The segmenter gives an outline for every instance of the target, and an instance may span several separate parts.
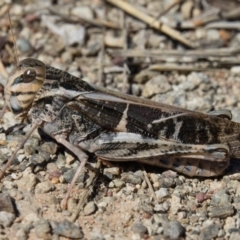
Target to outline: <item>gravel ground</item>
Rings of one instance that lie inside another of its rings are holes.
[[[0,183],[0,239],[91,239],[96,240],[107,239],[219,239],[240,239],[240,162],[234,159],[222,177],[209,179],[189,178],[171,171],[148,166],[144,166],[155,193],[156,200],[152,195],[144,176],[143,166],[137,163],[125,162],[102,167],[91,192],[76,221],[72,221],[79,200],[83,194],[86,182],[92,174],[88,168],[79,178],[68,204],[68,210],[61,210],[60,203],[79,163],[72,154],[41,132],[36,131],[19,152],[8,173]],[[118,8],[108,4],[101,0],[81,1],[66,0],[52,1],[22,1],[0,0],[0,49],[1,59],[0,74],[1,86],[0,107],[4,102],[2,95],[7,76],[14,67],[12,36],[9,30],[9,21],[6,12],[9,3],[12,3],[10,13],[17,44],[19,58],[34,57],[52,66],[66,71],[89,82],[112,89],[161,102],[203,112],[227,108],[232,111],[234,121],[240,122],[239,90],[240,86],[240,67],[236,65],[239,60],[238,55],[224,57],[210,56],[199,59],[197,55],[191,56],[183,55],[187,47],[159,32],[148,27],[146,23],[126,14]],[[234,49],[238,47],[240,40],[240,35],[237,30],[211,29],[204,26],[180,31],[181,35],[197,46],[201,50],[224,48]],[[6,112],[2,120],[0,135],[0,165],[4,164],[29,129],[30,123],[21,128],[11,112]],[[165,22],[172,26],[174,22],[186,22],[203,13],[204,8],[193,1],[187,1],[174,7],[164,15]],[[136,0],[131,2],[135,8],[157,19],[171,1]],[[124,49],[134,49],[140,52],[148,50],[152,53],[161,50],[176,50],[184,52],[180,58],[176,55],[133,56],[125,57],[118,52]],[[152,66],[160,63],[166,67],[165,71],[153,70]],[[186,67],[184,71],[177,71],[174,66]],[[90,166],[96,166],[96,159],[92,157]],[[167,70],[167,66],[171,66],[172,71]],[[191,71],[201,67],[201,71]],[[187,65],[191,70],[186,70]]]

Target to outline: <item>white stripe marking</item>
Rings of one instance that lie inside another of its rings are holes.
[[[129,103],[128,105],[127,103],[126,108],[123,113],[122,117],[119,123],[116,127],[115,130],[120,131],[127,131],[126,124],[127,126],[127,119],[128,115],[127,114],[129,106]]]

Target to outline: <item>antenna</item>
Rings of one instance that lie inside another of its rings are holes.
[[[10,27],[11,35],[12,33],[14,48],[14,58],[16,66],[18,66],[19,63],[18,56],[16,41],[12,26],[12,24],[10,14],[8,9],[8,15]]]

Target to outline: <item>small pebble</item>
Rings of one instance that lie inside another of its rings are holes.
[[[156,196],[159,201],[159,202],[163,202],[164,200],[170,196],[170,193],[168,189],[166,188],[161,188],[157,191],[155,191]]]
[[[23,176],[24,177],[19,180],[15,182],[17,183],[19,189],[30,191],[33,191],[34,190],[36,185],[38,182],[38,180],[35,174],[30,173],[30,174]]]
[[[211,225],[209,225],[209,226],[202,229],[199,237],[199,240],[210,240],[216,237],[217,237],[219,229],[219,226],[215,224]]]
[[[30,159],[33,164],[35,165],[39,165],[40,163],[40,165],[45,163],[46,161],[44,157],[45,156],[43,156],[40,154],[33,154]]]
[[[114,185],[116,188],[120,188],[120,189],[124,187],[125,186],[125,182],[119,179],[114,179],[113,181]]]
[[[141,205],[141,210],[147,213],[148,213],[152,214],[153,212],[153,207],[151,205],[144,203],[142,204]]]
[[[58,145],[54,142],[50,141],[52,142],[47,142],[43,143],[40,147],[42,150],[43,151],[44,151],[50,154],[51,155],[52,155],[56,154],[58,147]]]
[[[133,232],[136,233],[140,234],[141,237],[144,237],[142,236],[148,232],[148,231],[146,227],[140,222],[137,222],[133,224],[132,229]]]
[[[154,94],[165,93],[171,90],[171,86],[168,82],[166,76],[162,75],[157,75],[159,76],[154,77],[146,83],[144,88],[142,94],[144,97],[150,97],[154,95]]]
[[[76,16],[81,17],[84,19],[93,19],[94,16],[93,15],[92,9],[90,7],[86,6],[82,6],[84,5],[76,7],[75,7],[71,10],[71,14]]]
[[[67,237],[68,238],[72,238],[76,239],[84,237],[80,226],[78,226],[75,224],[65,219],[63,222],[52,224],[51,222],[51,225],[53,229],[54,234],[61,236]]]
[[[17,239],[18,240],[27,240],[28,239],[28,235],[27,234],[24,230],[25,229],[19,229],[16,233],[15,235]]]
[[[229,216],[232,216],[234,213],[234,209],[232,205],[228,204],[227,205],[223,205],[213,206],[208,207],[208,213],[209,217],[214,218],[225,218]]]
[[[67,204],[67,208],[69,212],[74,213],[76,211],[77,207],[77,203],[76,199],[75,199],[72,197],[71,196],[68,200]]]
[[[40,194],[47,193],[54,190],[55,188],[54,184],[49,181],[44,181],[46,182],[42,182],[37,184],[35,189],[35,193]]]
[[[66,171],[63,173],[63,176],[65,180],[67,183],[71,183],[72,180],[76,172],[76,169],[70,169]],[[80,176],[78,178],[76,182],[76,183],[80,183],[84,181],[84,178],[85,174],[83,171]]]
[[[29,222],[33,223],[39,220],[39,218],[37,214],[32,212],[32,213],[27,214],[23,219],[23,222]]]
[[[96,204],[92,201],[90,202],[88,202],[86,206],[84,208],[83,212],[85,216],[87,216],[93,214],[97,209],[97,208]]]
[[[138,176],[133,173],[127,172],[129,173],[122,173],[122,179],[120,179],[126,183],[130,183],[136,185],[136,184],[140,184],[142,183],[142,179]]]
[[[41,219],[37,221],[34,224],[35,232],[38,238],[49,239],[51,235],[50,234],[51,230],[50,225],[46,219]]]
[[[170,238],[171,239],[177,239],[184,236],[185,232],[185,230],[183,226],[177,221],[172,221],[168,222],[168,223],[164,225],[164,236],[166,236]]]
[[[9,212],[1,211],[0,212],[0,224],[4,226],[5,227],[9,227],[13,222],[16,217],[15,214]]]
[[[16,213],[16,208],[14,203],[14,199],[7,193],[1,193],[0,196],[0,211],[2,211],[14,214]]]

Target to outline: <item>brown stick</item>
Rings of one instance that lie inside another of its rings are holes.
[[[232,56],[239,53],[240,52],[240,48],[222,48],[218,49],[212,49],[192,50],[186,50],[182,51],[176,50],[165,50],[159,49],[149,50],[143,50],[135,49],[137,50],[132,49],[124,50],[108,50],[109,53],[116,56],[135,57],[149,57],[168,56],[181,57],[185,56],[198,57],[225,57]]]
[[[191,65],[186,65],[168,64],[154,64],[149,67],[149,70],[158,71],[180,71],[184,72],[201,71],[216,71],[217,69],[206,67],[199,67]]]
[[[146,23],[150,26],[160,31],[174,39],[191,48],[194,48],[195,46],[182,36],[179,32],[165,24],[160,21],[156,20],[152,17],[140,11],[135,8],[130,4],[121,0],[108,0],[106,1],[118,7],[126,12],[131,15],[141,20]]]

